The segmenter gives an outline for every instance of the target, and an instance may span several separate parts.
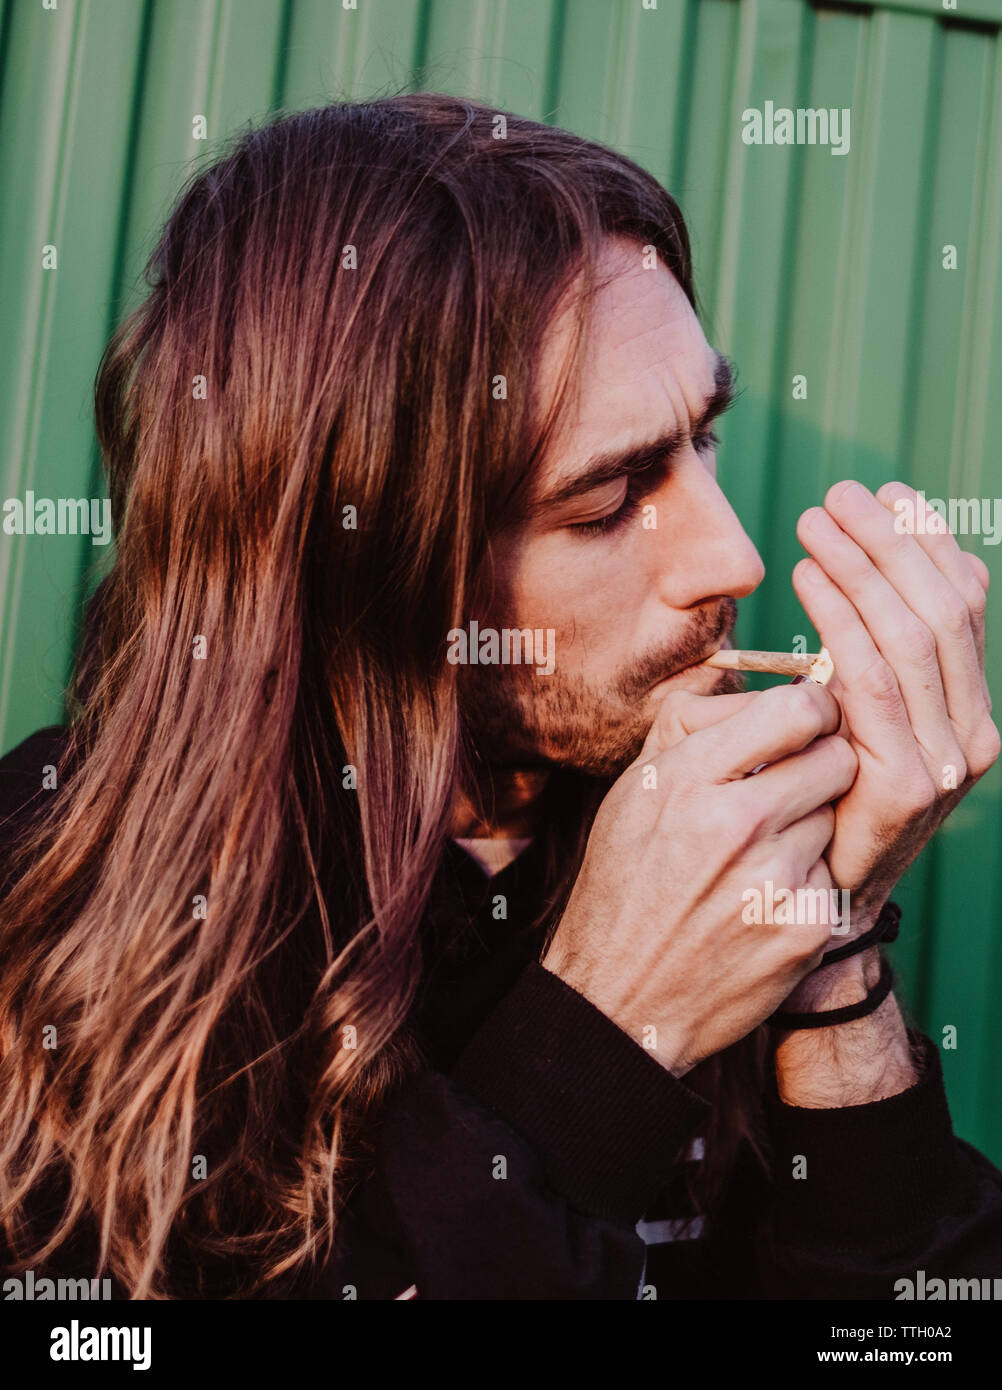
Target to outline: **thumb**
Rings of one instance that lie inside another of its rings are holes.
[[[828,683],[828,688],[838,702],[842,711],[840,727],[837,731],[840,737],[850,740],[850,733],[844,711],[845,697],[844,687],[836,674],[835,674]]]

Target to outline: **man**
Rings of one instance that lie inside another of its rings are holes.
[[[2,918],[12,957],[1,1005],[11,1056],[1,1157],[8,1242],[53,1162],[56,1121],[78,1155],[51,1250],[106,1222],[87,1267],[107,1260],[125,1291],[379,1298],[892,1297],[895,1278],[919,1269],[963,1278],[1002,1274],[1002,1173],[952,1133],[935,1046],[903,1023],[875,945],[892,887],[952,806],[999,755],[983,671],[986,568],[943,534],[899,535],[893,507],[911,489],[840,483],[801,520],[796,590],[839,671],[831,691],[808,683],[753,694],[699,663],[724,642],[764,567],[715,481],[712,422],[731,400],[729,371],[698,326],[684,225],[672,200],[628,160],[531,122],[449,98],[428,95],[302,114],[249,137],[180,201],[154,258],[153,297],[104,363],[96,397],[118,529],[118,560],[92,619],[69,736],[31,740],[5,760],[13,811],[57,759],[64,798],[29,821]],[[850,891],[851,933],[833,939],[828,922],[747,924],[741,904],[760,886]],[[42,1058],[35,1037],[45,1019],[69,1038],[66,1057]],[[200,362],[210,388],[204,409],[187,398]]]

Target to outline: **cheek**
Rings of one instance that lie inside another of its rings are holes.
[[[631,563],[626,553],[597,542],[573,542],[531,558],[526,556],[515,571],[512,593],[516,625],[554,629],[558,664],[565,670],[580,671],[586,666],[598,676],[602,670],[616,670],[631,660],[637,617],[641,613],[648,584],[641,566]]]

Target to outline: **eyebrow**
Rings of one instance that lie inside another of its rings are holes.
[[[572,500],[608,483],[643,472],[657,462],[667,462],[680,452],[689,437],[703,432],[712,421],[733,405],[736,398],[733,370],[729,360],[720,353],[715,353],[714,390],[705,399],[698,418],[687,428],[679,427],[651,440],[619,450],[597,455],[589,459],[580,473],[557,484],[536,502],[535,509],[552,508]]]

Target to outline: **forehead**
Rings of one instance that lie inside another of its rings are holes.
[[[687,424],[699,411],[714,387],[715,356],[678,281],[659,260],[655,269],[645,269],[641,245],[621,238],[609,238],[597,271],[602,284],[593,298],[583,346],[577,399],[572,401],[537,481],[539,491],[574,473],[574,463],[597,452],[624,447]],[[569,304],[564,306],[551,325],[542,359],[542,399],[550,401],[558,388],[559,374],[571,342],[572,323]]]

